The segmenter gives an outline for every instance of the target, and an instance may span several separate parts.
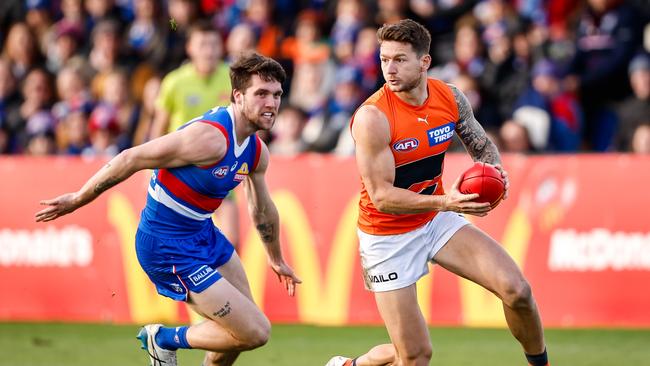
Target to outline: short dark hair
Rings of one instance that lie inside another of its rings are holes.
[[[402,19],[398,23],[390,24],[384,24],[377,32],[377,38],[380,44],[384,41],[393,41],[411,44],[418,57],[429,53],[431,38],[430,32],[422,25],[410,19]]]
[[[206,20],[199,20],[195,22],[189,27],[187,35],[188,41],[192,34],[197,33],[215,33],[220,36],[220,34],[218,30],[214,27],[212,23]]]
[[[263,56],[257,53],[249,53],[243,55],[234,62],[230,67],[230,73],[231,85],[233,89],[243,91],[250,86],[252,75],[258,75],[263,81],[277,81],[281,83],[285,83],[286,75],[285,70],[278,62],[271,58]],[[234,95],[231,93],[231,101],[234,101]]]

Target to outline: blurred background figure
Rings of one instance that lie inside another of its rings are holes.
[[[4,59],[0,58],[0,154],[12,152],[16,149],[16,143],[14,134],[18,131],[21,123],[20,108],[21,103],[16,80],[11,71],[11,66],[9,62]]]
[[[351,66],[344,66],[336,70],[335,83],[333,89],[324,106],[310,116],[309,121],[303,135],[303,137],[308,144],[310,151],[323,152],[330,152],[335,148],[343,131],[348,132],[347,129],[352,115],[363,100],[364,94],[359,86],[362,80],[361,71]]]
[[[13,132],[18,144],[24,148],[27,144],[25,130],[28,120],[38,112],[45,112],[50,117],[50,110],[54,96],[52,84],[52,77],[45,69],[39,68],[35,68],[28,73],[22,86],[22,92],[23,100],[19,108],[20,118],[18,124]],[[44,123],[42,118],[38,123],[39,126],[44,125],[51,126],[52,130],[55,127],[53,122]],[[48,129],[47,137],[50,138],[50,134]],[[19,146],[18,151],[22,150]]]
[[[226,43],[226,56],[225,58],[228,63],[231,63],[243,54],[255,51],[256,49],[256,43],[255,34],[251,26],[245,23],[240,23],[233,28],[229,34]]]
[[[27,155],[38,156],[44,156],[52,154],[56,152],[55,133],[55,120],[51,114],[47,111],[40,111],[30,116],[26,124],[26,139],[24,151]]]
[[[88,113],[81,109],[75,109],[68,112],[58,123],[56,133],[56,137],[59,152],[66,155],[81,155],[90,148],[90,141],[88,131]]]
[[[223,61],[223,46],[221,37],[218,31],[208,22],[199,22],[190,27],[186,49],[190,61],[164,76],[156,105],[156,115],[151,138],[157,137],[176,130],[182,124],[216,106],[227,105],[230,100],[230,82],[228,66]]]
[[[42,59],[36,39],[29,28],[26,23],[19,22],[12,25],[7,36],[2,54],[2,57],[6,59],[10,64],[12,73],[16,79],[21,80],[34,68],[41,64]]]
[[[290,156],[294,156],[306,151],[307,147],[301,136],[305,125],[307,121],[307,116],[303,111],[296,107],[289,105],[285,105],[280,111],[278,115],[274,126],[272,132],[273,139],[269,147],[271,153],[277,155]]]
[[[534,152],[528,131],[528,130],[524,125],[514,120],[508,120],[504,122],[499,131],[499,139],[501,142],[501,146],[504,152],[528,154],[528,153]]]
[[[112,107],[104,104],[100,104],[93,110],[88,119],[88,129],[90,145],[82,151],[82,155],[87,157],[92,156],[113,157],[119,153],[118,138],[121,132],[115,109]]]
[[[581,14],[576,33],[575,44],[576,53],[569,67],[570,74],[566,81],[570,91],[578,91],[584,111],[586,121],[584,135],[588,148],[598,151],[606,151],[611,147],[616,130],[617,120],[612,108],[612,103],[619,100],[629,93],[626,71],[630,60],[633,56],[640,42],[639,18],[635,14],[635,10],[626,2],[618,0],[587,0],[587,6]]]
[[[617,108],[619,124],[616,140],[616,148],[621,151],[629,151],[632,147],[632,136],[637,128],[643,124],[650,122],[650,55],[646,53],[638,54],[630,63],[628,70],[628,75],[629,82],[634,93],[624,100]]]
[[[567,152],[575,152],[579,150],[581,143],[581,134],[583,113],[575,95],[564,91],[561,82],[561,75],[556,65],[550,60],[544,59],[537,62],[532,71],[532,82],[517,101],[515,108],[515,115],[522,108],[534,108],[537,113],[547,115],[544,119],[550,122],[548,140],[543,143],[536,144],[535,148],[540,152],[548,151]]]

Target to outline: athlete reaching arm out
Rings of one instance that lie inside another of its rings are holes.
[[[356,157],[358,168],[364,184],[373,203],[379,211],[394,214],[404,214],[419,213],[431,211],[451,211],[479,216],[485,216],[490,210],[489,203],[483,203],[471,202],[479,196],[475,194],[467,195],[462,194],[457,190],[459,179],[455,182],[450,191],[443,195],[425,195],[394,186],[395,176],[395,161],[389,145],[391,140],[389,124],[384,113],[374,106],[367,105],[360,108],[353,119],[352,134],[356,143]]]
[[[277,209],[270,196],[268,190],[264,177],[266,171],[269,163],[269,150],[263,142],[260,145],[262,149],[259,162],[254,172],[251,173],[246,180],[244,185],[248,202],[248,209],[252,220],[266,248],[271,267],[288,292],[290,296],[294,296],[296,284],[302,283],[295,275],[291,269],[284,261],[280,250],[279,233],[279,215]]]
[[[146,169],[170,168],[188,165],[205,165],[213,163],[223,158],[226,150],[226,141],[223,133],[211,125],[204,123],[193,123],[187,127],[143,144],[123,151],[112,159],[83,185],[79,191],[62,195],[53,199],[40,201],[40,204],[48,207],[36,213],[36,221],[50,221],[69,213],[91,202],[103,192],[125,180],[138,171]]]

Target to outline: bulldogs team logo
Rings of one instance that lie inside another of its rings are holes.
[[[220,179],[224,178],[228,173],[230,168],[229,166],[223,166],[216,168],[212,171],[212,175],[217,178]]]
[[[406,152],[411,151],[417,149],[419,145],[419,141],[415,138],[408,138],[397,141],[393,145],[393,149],[398,152]]]
[[[234,177],[234,181],[240,182],[244,180],[248,175],[249,173],[249,169],[247,163],[242,163],[242,164],[239,169],[236,173]]]

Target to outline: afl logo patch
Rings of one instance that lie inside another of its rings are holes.
[[[220,179],[224,178],[228,173],[230,169],[230,167],[228,166],[222,166],[217,168],[216,168],[212,171],[212,175],[217,178]]]
[[[419,145],[419,141],[415,138],[407,138],[396,142],[393,145],[393,149],[398,152],[408,152],[417,149]]]

